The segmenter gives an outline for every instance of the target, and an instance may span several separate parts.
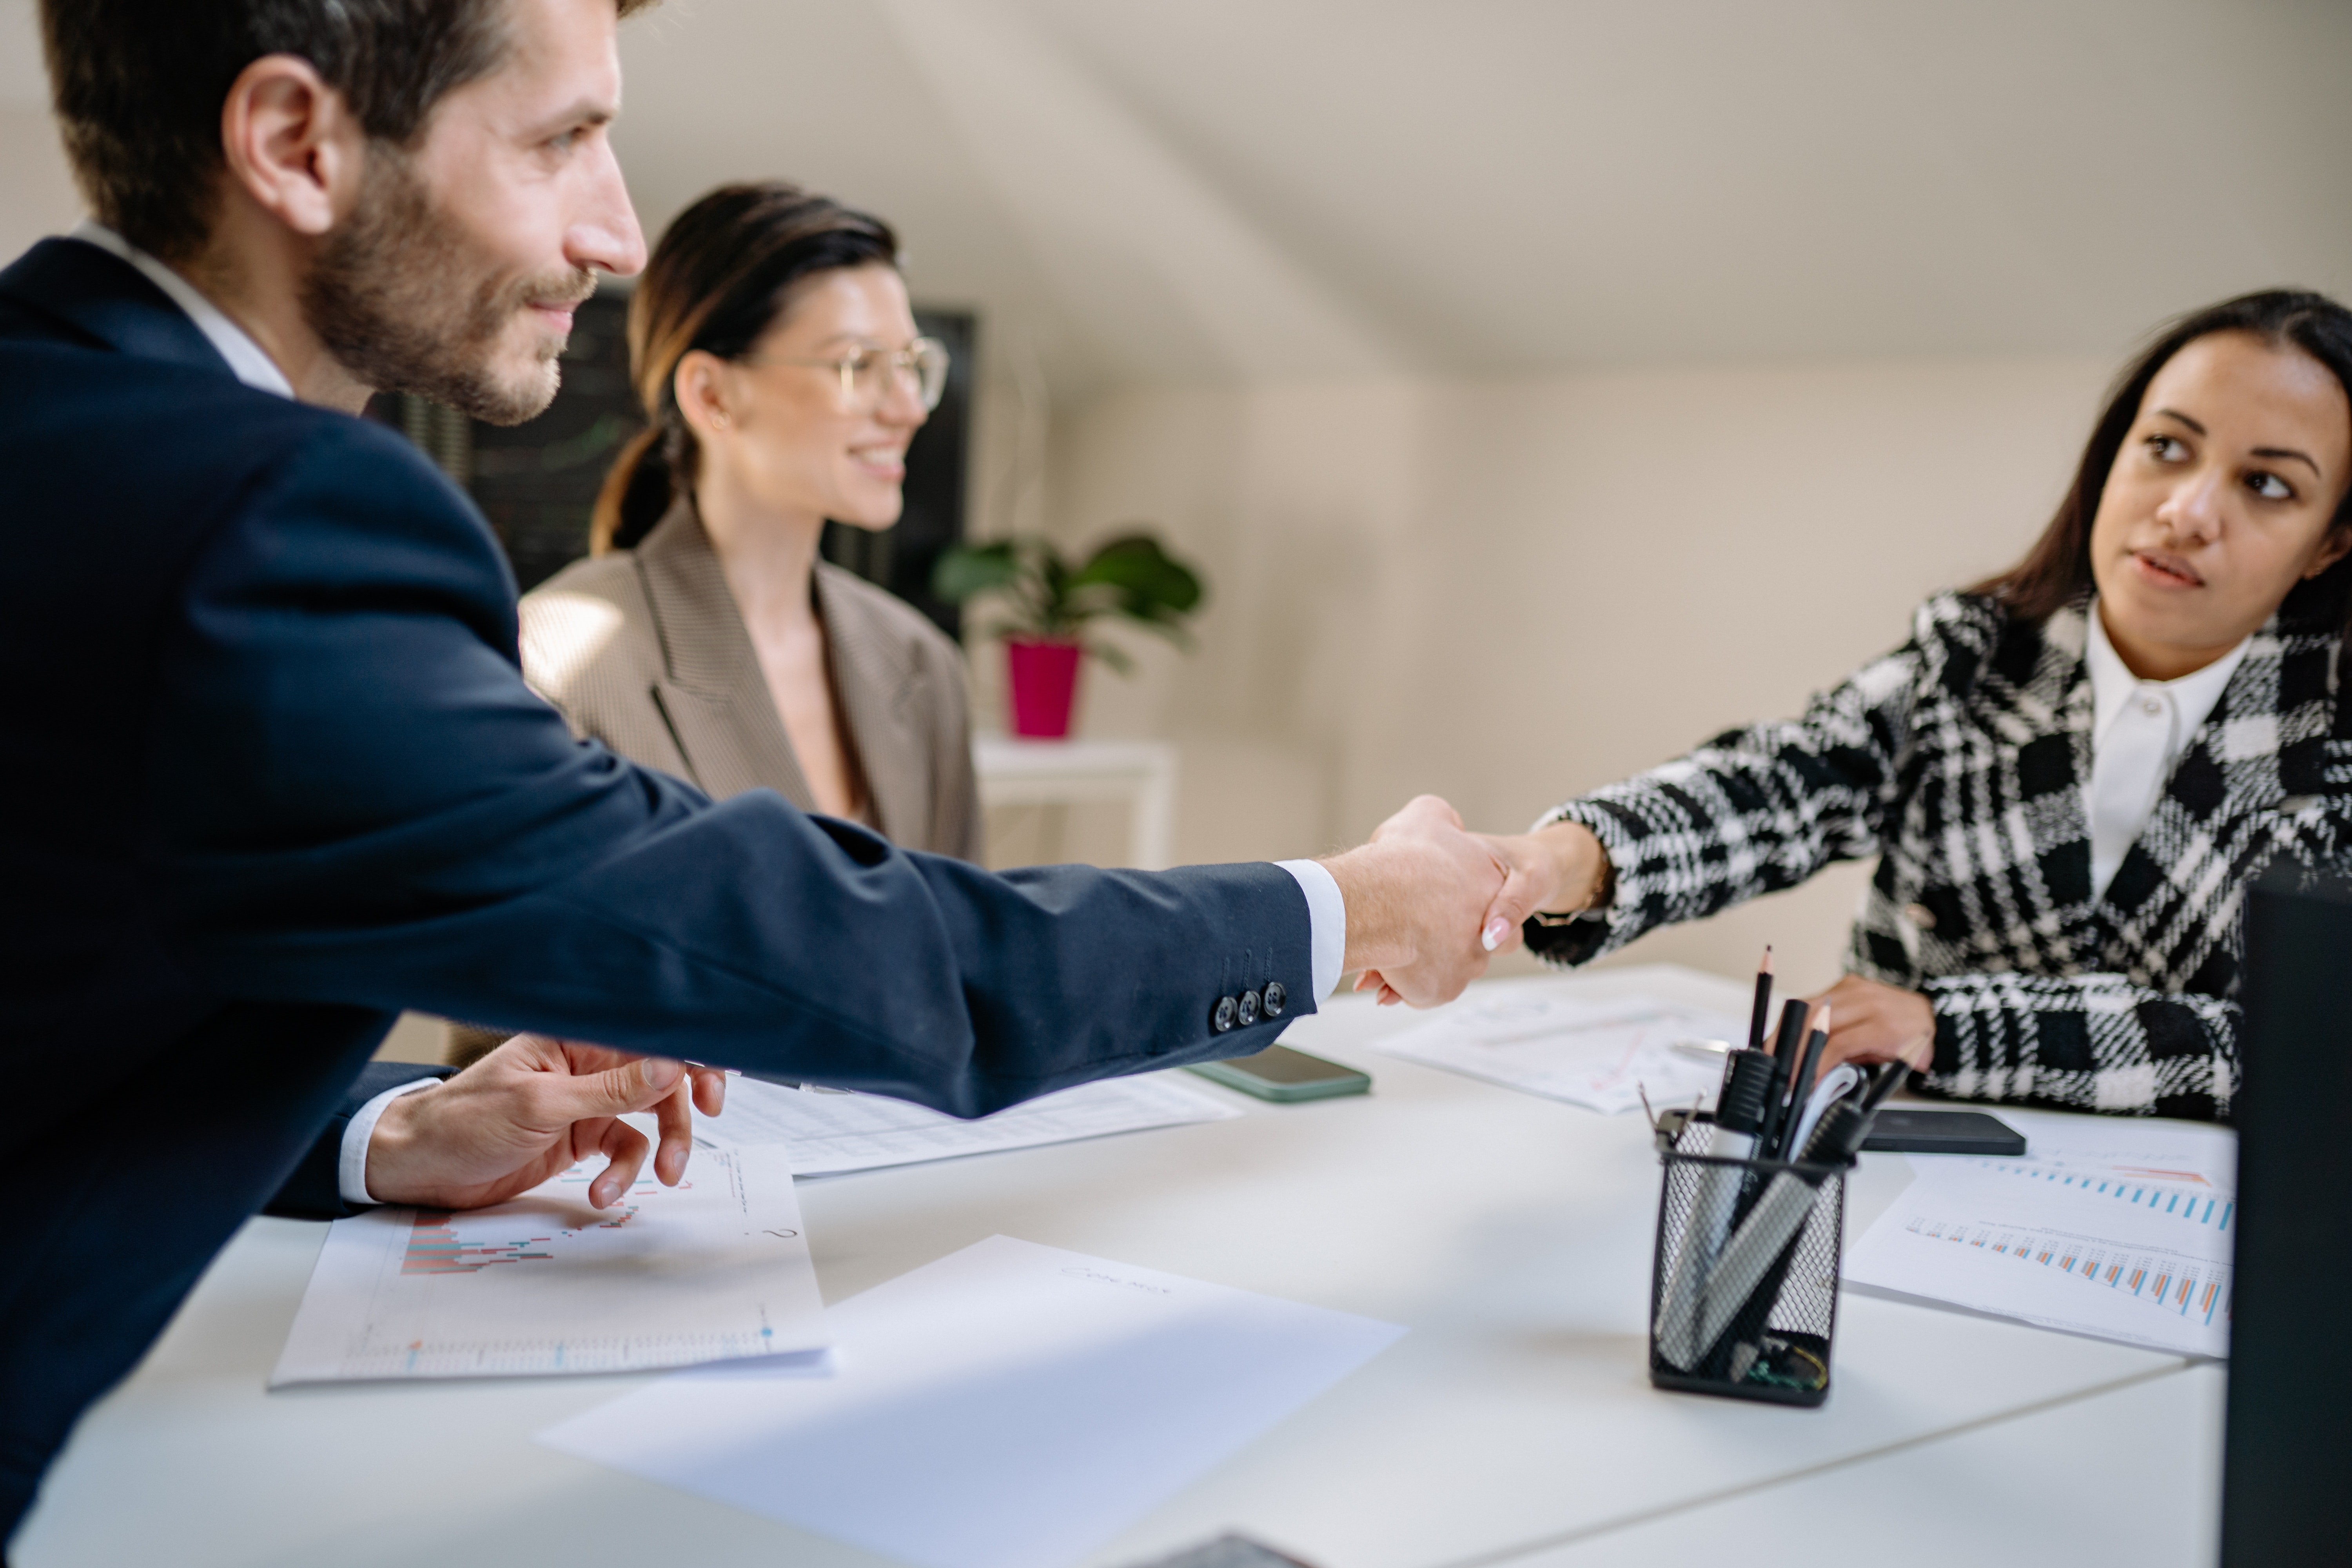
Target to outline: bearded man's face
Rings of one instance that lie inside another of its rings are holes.
[[[620,92],[613,0],[508,0],[506,57],[495,70],[445,95],[413,147],[371,146],[362,194],[351,216],[329,232],[302,286],[302,307],[310,328],[345,369],[374,390],[421,395],[491,424],[517,424],[544,410],[555,394],[573,309],[593,290],[596,270],[633,273],[644,266],[645,242],[604,132]]]
[[[584,268],[515,277],[484,251],[449,214],[438,209],[406,158],[380,149],[373,154],[362,202],[352,220],[332,231],[303,288],[303,307],[310,328],[346,370],[377,391],[408,393],[438,401],[488,424],[516,425],[545,410],[557,391],[572,308],[594,290],[596,275]]]

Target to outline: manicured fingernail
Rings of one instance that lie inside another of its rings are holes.
[[[1491,952],[1495,951],[1507,934],[1509,929],[1507,921],[1498,915],[1487,922],[1482,933],[1482,944],[1485,950]]]
[[[666,1089],[674,1086],[685,1070],[682,1064],[673,1059],[659,1058],[647,1058],[641,1064],[641,1072],[646,1088],[656,1090]]]

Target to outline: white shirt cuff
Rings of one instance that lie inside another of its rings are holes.
[[[1343,895],[1330,871],[1314,859],[1295,859],[1275,863],[1296,879],[1307,901],[1310,915],[1312,989],[1318,1005],[1334,993],[1342,976],[1347,938],[1347,916]]]
[[[356,1206],[373,1205],[377,1201],[369,1194],[365,1183],[367,1152],[373,1130],[384,1110],[394,1099],[439,1084],[441,1078],[426,1077],[386,1090],[371,1099],[352,1116],[344,1131],[340,1149],[338,1171],[340,1194],[345,1204]]]

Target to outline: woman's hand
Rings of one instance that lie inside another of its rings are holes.
[[[618,1200],[634,1183],[650,1148],[642,1133],[618,1119],[624,1113],[651,1110],[656,1116],[660,1144],[654,1168],[663,1184],[675,1186],[684,1174],[692,1143],[691,1109],[718,1115],[725,1098],[723,1071],[599,1047],[523,1035],[515,1037],[449,1080],[389,1102],[369,1142],[365,1177],[368,1193],[379,1201],[446,1208],[478,1207],[506,1201],[595,1152],[610,1161],[588,1188],[591,1206],[603,1209]]]
[[[1926,1071],[1932,1063],[1935,1026],[1932,1005],[1926,995],[1848,973],[1829,989],[1808,1000],[1815,1015],[1826,1005],[1832,1011],[1831,1028],[1818,1071],[1824,1074],[1842,1062],[1872,1063],[1901,1059],[1916,1069]]]
[[[1507,875],[1504,886],[1490,905],[1481,926],[1481,942],[1487,952],[1506,952],[1520,942],[1522,923],[1537,912],[1572,913],[1591,908],[1607,885],[1610,865],[1606,850],[1596,837],[1581,824],[1562,821],[1528,834],[1506,837],[1479,835]]]

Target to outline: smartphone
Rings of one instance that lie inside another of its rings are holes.
[[[1862,1147],[1865,1151],[2009,1156],[2022,1156],[2028,1148],[2025,1137],[1990,1114],[1969,1110],[1911,1110],[1888,1107],[1880,1110]]]
[[[1369,1092],[1371,1081],[1368,1075],[1359,1070],[1276,1044],[1251,1057],[1190,1064],[1188,1070],[1227,1087],[1270,1101],[1289,1102]]]

